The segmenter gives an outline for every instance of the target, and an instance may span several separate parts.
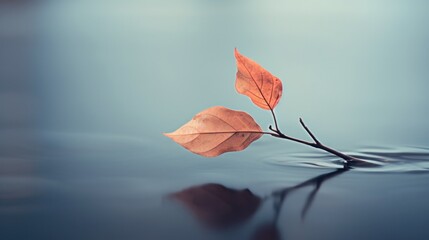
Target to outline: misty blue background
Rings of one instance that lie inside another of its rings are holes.
[[[160,133],[174,130],[198,112],[211,106],[220,105],[249,112],[265,127],[271,123],[270,115],[254,107],[246,97],[238,95],[234,89],[235,73],[234,47],[261,64],[284,81],[284,95],[276,110],[282,127],[298,135],[297,118],[301,116],[320,135],[348,147],[355,143],[378,142],[384,143],[417,144],[428,140],[428,93],[428,46],[429,34],[427,9],[429,3],[422,1],[227,1],[49,1],[31,2],[2,7],[2,39],[15,48],[4,47],[2,64],[7,71],[14,67],[25,76],[30,99],[16,101],[27,101],[34,118],[32,122],[37,128],[60,131],[107,133],[161,138]],[[13,105],[20,105],[6,100],[2,102],[2,107],[11,109],[1,117],[13,121],[11,114],[22,114]],[[8,91],[7,85],[2,88],[3,95],[14,94],[13,90]],[[2,77],[12,86],[17,79]]]
[[[191,186],[209,182],[220,183],[232,188],[248,188],[258,195],[266,195],[275,189],[296,184],[339,165],[322,159],[327,157],[307,147],[264,136],[243,152],[226,154],[216,158],[206,159],[188,152],[161,134],[173,131],[204,109],[218,105],[250,113],[265,130],[272,122],[270,113],[258,108],[245,96],[238,94],[234,88],[236,68],[233,52],[235,47],[243,54],[255,60],[283,81],[283,97],[275,110],[282,130],[292,136],[307,138],[298,121],[301,116],[320,140],[336,149],[363,156],[372,151],[402,163],[375,170],[360,169],[341,176],[342,180],[326,188],[309,218],[310,225],[300,222],[299,215],[281,220],[290,227],[282,234],[292,239],[315,239],[319,236],[340,239],[354,229],[352,225],[365,224],[367,231],[354,235],[358,239],[376,239],[381,237],[422,239],[429,232],[420,224],[428,220],[428,176],[402,172],[428,170],[429,116],[429,67],[429,2],[416,0],[398,1],[284,1],[278,0],[256,1],[182,1],[120,0],[28,1],[0,1],[0,222],[8,239],[45,239],[48,235],[62,239],[128,239],[153,237],[160,233],[190,239],[208,235],[183,209],[169,205],[163,200],[165,195]],[[244,231],[210,237],[214,239],[235,239],[245,236]],[[254,221],[268,214],[270,207],[265,207]],[[295,200],[287,209],[296,209],[301,200]],[[307,168],[313,161],[323,168]],[[331,220],[324,219],[335,211]]]

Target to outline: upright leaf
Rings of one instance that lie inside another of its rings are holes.
[[[235,50],[235,56],[237,65],[236,84],[236,89],[238,92],[247,96],[251,99],[253,103],[263,109],[270,110],[274,109],[278,103],[282,95],[282,83],[280,79],[276,77],[266,70],[261,66],[252,60],[240,54],[236,48]]]
[[[193,119],[175,131],[165,135],[192,152],[207,157],[214,157],[226,152],[235,151],[240,151],[244,149],[254,141],[261,137],[262,131],[260,127],[249,114],[241,111],[237,111],[225,108],[226,107],[217,106],[205,110],[194,116]]]

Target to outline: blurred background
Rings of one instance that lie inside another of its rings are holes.
[[[283,1],[283,0],[0,0],[0,222],[10,230],[33,224],[36,218],[52,224],[59,209],[70,211],[58,226],[74,219],[72,199],[78,197],[78,209],[94,209],[95,205],[87,199],[106,199],[116,195],[121,200],[132,199],[136,205],[122,203],[120,210],[128,209],[130,214],[141,199],[153,199],[145,209],[157,206],[160,196],[171,190],[201,182],[221,180],[234,186],[248,187],[250,178],[256,182],[265,175],[239,173],[241,179],[226,177],[210,171],[240,168],[240,159],[230,159],[241,156],[252,159],[263,151],[261,147],[271,143],[266,137],[247,154],[234,154],[203,162],[163,136],[163,132],[172,132],[197,113],[216,104],[250,113],[265,130],[272,121],[269,113],[254,106],[247,98],[234,90],[236,68],[233,50],[237,47],[241,53],[255,60],[283,81],[284,95],[276,109],[281,129],[292,136],[307,138],[297,122],[301,116],[318,137],[328,145],[351,152],[363,147],[427,147],[429,142],[429,2],[423,0],[373,1],[374,0],[340,1],[340,0],[317,1],[317,0]],[[304,151],[307,148],[284,142],[277,146]],[[168,180],[173,176],[190,176],[174,183]],[[109,208],[97,211],[114,211],[114,197]],[[255,169],[267,168],[249,160]],[[44,236],[39,230],[29,231]],[[26,235],[10,235],[23,239]]]
[[[285,93],[277,110],[282,128],[294,132],[297,127],[297,117],[302,116],[322,137],[349,139],[353,142],[382,141],[412,143],[428,140],[428,79],[429,33],[426,1],[330,1],[326,2],[310,1],[193,1],[107,0],[46,1],[2,0],[0,12],[1,69],[0,122],[2,130],[19,129],[116,134],[155,138],[161,137],[160,133],[173,130],[198,112],[213,105],[221,105],[249,112],[265,126],[270,122],[270,115],[254,107],[246,97],[238,95],[234,88],[235,73],[234,46],[283,80]]]

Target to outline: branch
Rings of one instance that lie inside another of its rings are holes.
[[[279,138],[285,139],[303,144],[316,148],[321,149],[343,159],[348,163],[353,162],[366,162],[362,160],[348,155],[347,155],[329,147],[324,145],[320,142],[317,139],[307,127],[302,120],[303,119],[299,119],[301,124],[314,141],[314,143],[292,137],[289,136],[284,134],[278,129],[273,129],[271,125],[269,127],[270,130],[274,132],[272,136]]]
[[[272,128],[272,125],[269,125],[269,129],[274,132],[278,134],[279,134],[279,130],[277,130]]]
[[[321,145],[321,144],[309,129],[305,124],[302,119],[301,117],[299,120],[301,124],[306,131],[314,141],[316,144]]]

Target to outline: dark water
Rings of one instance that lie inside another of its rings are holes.
[[[98,0],[46,1],[0,1],[0,239],[10,240],[21,239],[261,239],[429,239],[429,107],[429,72],[427,67],[429,52],[428,4],[424,1],[283,1],[279,0],[257,1],[104,1]],[[242,152],[226,154],[216,158],[202,158],[184,150],[160,133],[173,131],[201,110],[217,105],[247,111],[265,129],[271,123],[270,114],[255,107],[247,98],[236,93],[234,87],[235,66],[233,55],[234,47],[260,63],[283,81],[285,92],[276,110],[281,130],[292,136],[307,138],[297,120],[302,117],[320,140],[327,145],[367,161],[370,165],[345,168],[339,158],[297,144],[265,136]]]
[[[6,239],[345,239],[426,239],[428,234],[427,223],[429,219],[428,188],[429,150],[420,148],[392,149],[364,149],[353,154],[370,159],[379,166],[344,169],[337,159],[310,151],[303,152],[279,151],[272,154],[264,153],[267,141],[252,145],[248,152],[228,154],[218,159],[204,159],[180,150],[170,143],[157,144],[143,139],[112,136],[76,134],[38,133],[37,141],[26,136],[9,133],[8,139],[16,139],[17,143],[7,146],[2,140],[1,219],[2,236]],[[292,143],[272,143],[271,148],[291,147]]]

